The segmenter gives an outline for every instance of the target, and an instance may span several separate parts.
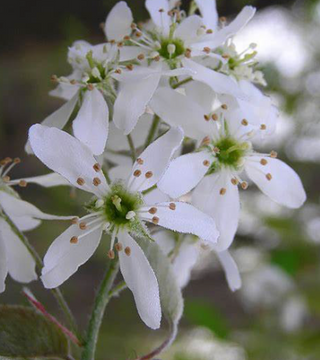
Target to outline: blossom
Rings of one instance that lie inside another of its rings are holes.
[[[230,245],[237,230],[240,208],[238,185],[245,189],[249,185],[241,177],[244,172],[259,187],[262,192],[276,202],[290,208],[298,208],[305,202],[306,195],[299,177],[288,165],[277,159],[274,151],[269,154],[261,154],[254,151],[251,140],[255,133],[265,131],[255,124],[251,124],[243,118],[241,110],[237,107],[228,109],[227,105],[223,104],[215,111],[210,111],[211,107],[207,103],[210,99],[202,98],[202,106],[189,96],[184,96],[166,87],[158,90],[150,106],[165,121],[173,126],[181,126],[187,136],[198,141],[198,149],[193,153],[181,156],[172,161],[167,172],[158,185],[161,190],[173,198],[177,198],[195,188],[193,195],[193,203],[214,218],[220,232],[219,243],[214,247],[218,251],[226,250]],[[169,106],[167,99],[171,100]],[[183,177],[178,176],[183,173]]]
[[[118,252],[121,272],[128,286],[133,293],[139,315],[148,326],[154,329],[160,326],[161,314],[158,283],[155,274],[142,250],[134,239],[135,235],[150,240],[150,235],[146,227],[145,222],[161,226],[175,231],[194,234],[210,243],[216,243],[218,235],[213,219],[187,203],[177,202],[165,202],[153,204],[146,204],[143,197],[143,191],[154,187],[163,175],[174,152],[183,139],[183,132],[178,128],[173,128],[146,148],[134,164],[127,182],[119,181],[108,184],[100,166],[89,148],[77,139],[58,129],[46,127],[38,124],[31,127],[28,136],[35,155],[47,166],[64,177],[74,186],[95,195],[86,207],[89,213],[78,220],[55,240],[49,249],[44,259],[44,267],[42,273],[42,280],[46,288],[57,287],[77,271],[78,267],[90,258],[98,246],[104,231],[111,235],[111,243],[108,254],[111,259],[115,256],[114,249]]]
[[[249,6],[245,7],[233,22],[219,30],[214,1],[198,2],[203,17],[193,15],[185,18],[180,10],[174,9],[174,3],[166,0],[146,0],[146,6],[153,22],[144,28],[132,24],[132,15],[127,5],[123,2],[117,3],[108,16],[105,27],[107,36],[120,43],[128,57],[131,50],[133,60],[138,61],[138,65],[131,67],[122,73],[114,75],[122,84],[119,94],[115,102],[114,115],[114,123],[126,134],[130,133],[135,126],[161,81],[167,82],[167,78],[170,77],[170,85],[174,86],[179,78],[189,76],[208,85],[215,91],[222,94],[227,94],[242,98],[246,98],[234,78],[226,74],[226,68],[220,71],[221,65],[227,61],[223,55],[214,51],[245,26],[255,13],[255,9]],[[228,67],[234,69],[240,60],[234,60],[230,58],[229,62],[233,61],[233,65]],[[132,93],[136,94],[132,99]]]
[[[36,183],[46,187],[62,185],[66,182],[57,174],[51,174],[23,179],[11,180],[8,174],[13,167],[20,162],[20,159],[6,158],[0,162],[0,292],[5,291],[5,280],[8,273],[16,281],[24,283],[28,283],[38,278],[35,269],[35,262],[30,253],[21,240],[7,221],[8,218],[20,231],[28,231],[37,227],[40,223],[40,219],[49,220],[67,220],[71,217],[63,217],[46,214],[41,211],[33,205],[20,199],[19,196],[12,186],[18,185],[24,187],[29,183]]]

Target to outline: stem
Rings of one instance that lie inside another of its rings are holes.
[[[144,148],[148,147],[149,144],[153,141],[157,130],[160,123],[160,119],[159,116],[155,115],[153,121],[153,122],[150,129],[145,143]]]
[[[70,328],[78,338],[80,342],[82,338],[80,333],[79,333],[77,325],[70,309],[64,297],[59,288],[55,288],[50,290],[53,295],[58,303],[65,316],[67,321],[69,324]],[[27,249],[33,258],[39,271],[43,268],[43,264],[40,257],[27,238],[16,226],[6,214],[2,213],[1,215],[10,226],[13,232],[16,234]]]
[[[193,79],[190,77],[187,78],[171,86],[174,90],[175,89],[181,86],[182,85],[183,85],[191,81]]]
[[[131,136],[131,134],[127,135],[127,138],[131,152],[131,156],[133,163],[135,162],[136,158],[136,152],[133,140]]]
[[[110,290],[109,295],[110,298],[114,297],[118,297],[122,291],[126,289],[127,288],[127,284],[123,281],[118,284],[114,286],[112,290]]]
[[[118,258],[114,260],[110,261],[104,278],[102,282],[98,293],[96,297],[95,302],[90,321],[88,326],[87,333],[86,342],[84,346],[84,350],[82,356],[82,360],[94,360],[96,348],[97,343],[100,329],[105,309],[111,297],[110,292],[114,281],[119,269],[119,265]]]

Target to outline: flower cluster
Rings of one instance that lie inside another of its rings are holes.
[[[68,62],[73,67],[70,75],[51,78],[58,85],[50,94],[66,100],[65,104],[42,122],[30,128],[26,152],[34,155],[54,173],[26,179],[11,180],[7,174],[19,160],[6,158],[0,164],[0,291],[4,291],[4,281],[8,272],[16,281],[27,282],[36,279],[34,259],[15,231],[25,232],[36,227],[41,219],[61,219],[71,221],[71,226],[54,240],[44,258],[41,279],[46,288],[57,288],[78,270],[95,252],[104,233],[110,239],[105,252],[111,261],[119,261],[121,273],[128,288],[132,291],[140,318],[152,329],[160,328],[163,289],[156,270],[143,244],[155,243],[168,258],[180,287],[186,286],[198,255],[197,246],[200,241],[207,250],[216,252],[225,271],[230,288],[234,291],[240,287],[241,281],[236,264],[228,251],[236,234],[240,212],[239,188],[246,190],[252,180],[267,197],[289,208],[298,208],[304,203],[306,196],[298,175],[288,166],[277,158],[277,152],[260,153],[253,150],[259,141],[275,136],[278,112],[271,99],[260,90],[266,83],[256,58],[256,44],[249,44],[245,51],[239,52],[233,43],[234,36],[254,17],[255,9],[246,5],[231,23],[218,16],[214,0],[196,0],[192,2],[188,14],[181,8],[181,4],[171,0],[145,0],[151,19],[143,24],[135,24],[131,11],[124,1],[117,3],[109,14],[104,25],[106,42],[94,46],[85,41],[77,41],[68,50]],[[25,186],[29,181],[44,186],[66,185],[88,192],[91,196],[83,206],[86,215],[61,217],[46,214],[21,199],[12,186]],[[71,131],[65,131],[71,123]]]

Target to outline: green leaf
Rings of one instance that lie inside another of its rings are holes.
[[[65,336],[59,328],[33,309],[29,307],[0,305],[0,360],[2,357],[11,358],[67,358],[69,351],[68,341]]]

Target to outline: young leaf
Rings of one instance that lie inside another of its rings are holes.
[[[67,339],[61,330],[54,324],[50,322],[39,313],[31,308],[21,306],[1,305],[0,308],[0,358],[4,357],[13,358],[41,358],[45,357],[50,358],[67,358],[69,349]]]

